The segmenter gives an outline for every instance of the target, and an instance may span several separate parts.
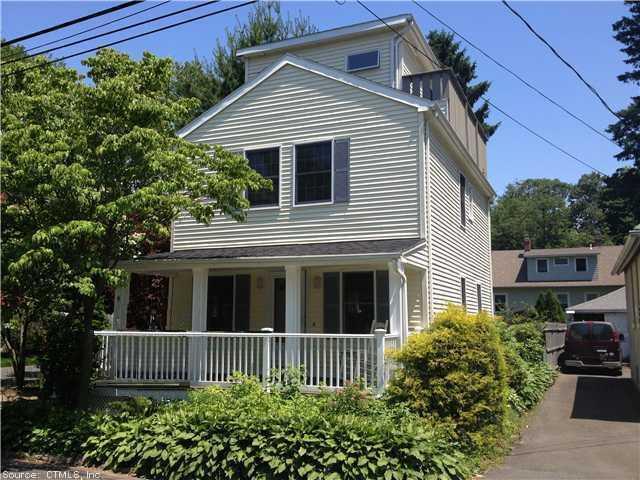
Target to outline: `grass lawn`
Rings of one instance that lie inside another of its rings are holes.
[[[0,357],[0,367],[11,367],[11,360],[9,356],[3,355],[1,356]],[[37,363],[37,358],[34,356],[28,356],[26,359],[26,365],[36,365]]]

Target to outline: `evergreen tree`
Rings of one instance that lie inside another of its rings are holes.
[[[477,78],[477,64],[467,54],[465,49],[460,47],[460,43],[455,41],[453,34],[442,30],[436,30],[429,32],[427,37],[429,44],[436,55],[440,62],[452,68],[458,79],[471,106],[474,106],[488,91],[491,85],[490,81],[481,81],[474,84],[471,83]],[[487,137],[491,137],[499,127],[499,123],[491,125],[486,122],[489,114],[489,105],[486,101],[482,101],[481,105],[474,111],[478,119],[482,124]]]
[[[566,322],[566,316],[563,308],[556,296],[551,290],[546,290],[539,295],[535,305],[535,309],[539,318],[546,322],[555,322],[562,323]]]

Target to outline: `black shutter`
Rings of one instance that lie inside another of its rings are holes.
[[[380,271],[376,271],[376,320],[379,326],[387,324],[387,330],[389,330],[389,326],[387,322],[389,321],[389,278],[387,269]]]
[[[340,312],[339,297],[339,273],[335,272],[328,272],[323,274],[323,329],[324,333],[339,333],[339,318]]]
[[[249,318],[250,314],[250,295],[251,279],[250,275],[236,275],[235,282],[235,331],[245,332],[249,330],[250,324]]]
[[[350,139],[338,139],[334,141],[334,203],[345,203],[349,201],[349,168],[350,146]]]

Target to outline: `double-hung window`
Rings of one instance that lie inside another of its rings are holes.
[[[548,271],[548,259],[537,259],[536,262],[536,267],[537,273],[547,273]]]
[[[304,144],[295,145],[295,204],[321,203],[332,202],[332,141]]]
[[[576,272],[586,272],[587,270],[587,258],[585,257],[577,257],[575,260],[575,266]]]
[[[272,182],[272,190],[264,189],[247,192],[247,197],[252,207],[258,207],[275,206],[279,205],[280,154],[280,149],[276,147],[256,150],[246,151],[245,155],[249,163],[250,167]]]

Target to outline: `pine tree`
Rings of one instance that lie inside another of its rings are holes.
[[[566,322],[566,316],[561,304],[558,300],[556,295],[550,290],[546,290],[539,295],[535,307],[536,311],[540,319],[546,322],[553,322],[562,323]]]

